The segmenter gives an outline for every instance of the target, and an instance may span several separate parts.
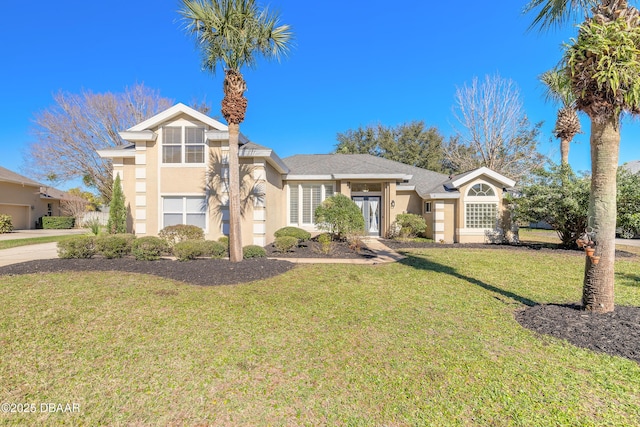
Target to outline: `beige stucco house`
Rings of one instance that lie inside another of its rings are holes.
[[[11,216],[14,229],[34,229],[39,218],[45,216],[60,216],[60,199],[64,193],[54,188],[45,186],[31,179],[16,173],[6,168],[0,167],[0,214],[6,214]]]
[[[241,172],[243,209],[242,228],[243,244],[265,245],[273,241],[273,234],[279,228],[290,225],[316,232],[312,213],[324,199],[336,193],[341,193],[353,199],[363,212],[368,235],[385,236],[398,214],[407,212],[422,215],[428,224],[428,234],[437,241],[454,242],[483,242],[496,226],[496,219],[502,209],[503,191],[515,185],[515,181],[484,167],[453,177],[373,156],[361,154],[298,155],[282,159],[272,150],[249,141],[241,134],[239,151]],[[183,104],[178,104],[119,134],[128,143],[119,147],[98,151],[101,157],[112,159],[114,176],[120,175],[130,214],[129,228],[137,235],[156,235],[165,226],[183,223],[197,225],[204,229],[206,238],[214,240],[227,233],[229,216],[226,177],[228,173],[228,131],[227,126]]]

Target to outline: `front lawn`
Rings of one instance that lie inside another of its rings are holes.
[[[574,302],[580,299],[584,257],[577,253],[443,248],[416,250],[404,262],[375,266],[341,265],[303,265],[275,278],[243,285],[202,287],[131,273],[60,273],[0,277],[0,402],[31,403],[79,404],[77,413],[0,413],[0,424],[23,425],[49,424],[90,425],[467,425],[490,426],[585,425],[637,425],[640,419],[640,366],[636,362],[589,351],[523,329],[514,319],[514,312],[533,303]],[[617,261],[617,304],[640,306],[639,259],[627,258]]]

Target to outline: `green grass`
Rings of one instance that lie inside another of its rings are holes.
[[[514,312],[526,307],[525,303],[572,302],[580,299],[584,258],[580,254],[439,248],[413,251],[405,262],[375,266],[339,265],[305,265],[270,280],[235,286],[197,287],[145,275],[93,273],[40,274],[0,278],[0,289],[0,402],[32,403],[79,403],[79,414],[0,414],[0,425],[241,425],[448,426],[637,425],[640,419],[640,365],[629,360],[589,351],[524,329],[514,320]],[[639,260],[625,259],[617,262],[617,304],[640,306]]]
[[[44,243],[57,242],[68,239],[74,237],[74,235],[66,235],[62,236],[46,236],[40,237],[19,239],[5,240],[0,240],[0,250],[22,246],[38,244]]]

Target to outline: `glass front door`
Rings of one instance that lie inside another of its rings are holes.
[[[380,197],[372,196],[354,196],[353,200],[358,206],[360,208],[364,218],[365,224],[365,234],[372,236],[380,236]]]

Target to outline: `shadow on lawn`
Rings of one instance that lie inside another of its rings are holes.
[[[437,263],[424,258],[418,257],[410,253],[406,252],[402,254],[407,257],[400,261],[400,263],[414,268],[419,269],[444,273],[472,284],[480,287],[489,291],[494,292],[528,306],[534,306],[539,304],[537,302],[505,290],[486,283],[480,280],[462,274],[452,267]]]
[[[640,287],[640,274],[624,273],[617,273],[616,271],[615,275],[617,282],[615,283],[619,284],[632,287]]]

